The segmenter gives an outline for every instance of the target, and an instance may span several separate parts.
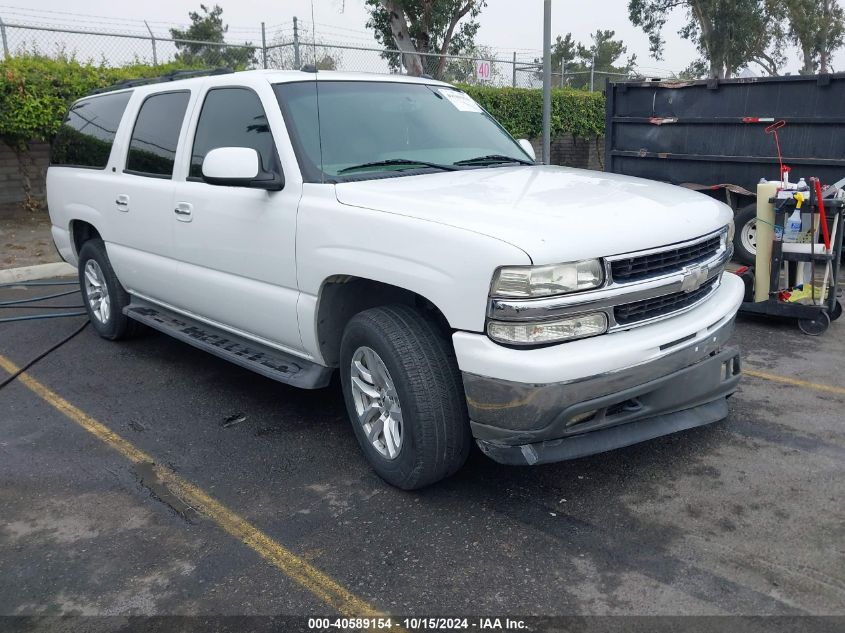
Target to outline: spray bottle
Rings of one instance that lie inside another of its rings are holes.
[[[784,233],[784,242],[797,242],[799,234],[801,233],[802,223],[801,214],[800,210],[804,200],[804,194],[799,191],[794,194],[794,197],[796,201],[796,207],[794,211],[785,222]]]

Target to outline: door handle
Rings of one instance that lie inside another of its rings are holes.
[[[128,207],[129,203],[129,196],[125,194],[121,194],[116,197],[115,203],[120,211],[126,212],[130,209]]]
[[[174,209],[174,213],[176,214],[178,220],[184,222],[190,222],[192,218],[192,205],[189,203],[179,202]]]

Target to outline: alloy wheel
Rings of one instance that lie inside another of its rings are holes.
[[[397,457],[402,447],[403,435],[403,418],[398,396],[394,383],[383,361],[372,348],[361,346],[353,353],[350,367],[351,377],[351,391],[358,420],[369,442],[384,457],[392,461]]]
[[[84,272],[85,288],[86,297],[89,305],[94,316],[99,322],[105,324],[109,320],[111,313],[110,299],[108,290],[102,270],[99,265],[95,260],[91,259],[86,263]]]

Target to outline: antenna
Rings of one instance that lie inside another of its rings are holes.
[[[312,28],[312,49],[314,60],[314,64],[315,72],[319,71],[318,70],[318,64],[316,44],[316,26],[314,8],[314,0],[311,0],[311,6]]]
[[[318,64],[316,48],[316,37],[315,32],[316,28],[314,13],[314,0],[311,0],[312,30],[312,48],[314,56],[315,88],[316,111],[317,119],[318,135],[320,158],[320,173],[321,183],[325,183],[325,178],[322,142],[322,134],[320,114],[319,85],[319,80],[317,76],[318,70]]]

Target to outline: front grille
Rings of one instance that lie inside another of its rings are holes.
[[[691,245],[682,246],[644,255],[627,257],[611,261],[611,267],[612,277],[615,282],[624,282],[635,281],[663,274],[668,274],[681,269],[685,266],[710,259],[715,256],[721,245],[721,234]]]
[[[689,292],[678,292],[662,296],[621,305],[614,307],[614,313],[616,321],[619,325],[627,325],[654,318],[667,315],[690,306],[702,299],[712,291],[718,282],[718,275],[704,283],[696,290]]]

